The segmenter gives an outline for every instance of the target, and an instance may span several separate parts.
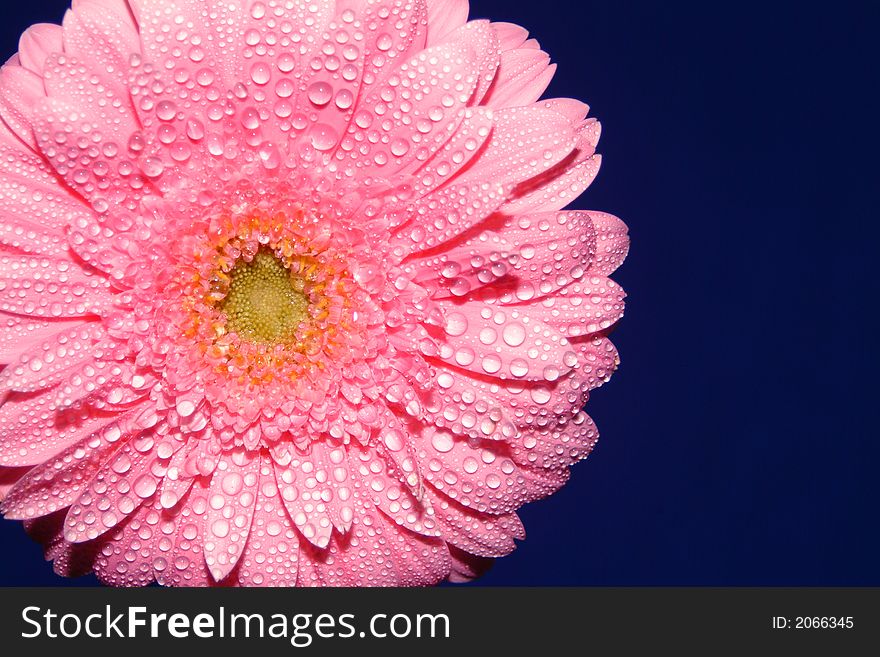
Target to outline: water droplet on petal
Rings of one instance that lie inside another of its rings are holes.
[[[310,136],[311,143],[314,148],[320,151],[326,151],[331,149],[336,145],[338,138],[336,131],[329,125],[319,123],[314,125],[311,131]]]
[[[307,94],[310,101],[317,106],[322,106],[327,104],[331,100],[333,93],[332,87],[327,82],[315,82],[308,87]]]

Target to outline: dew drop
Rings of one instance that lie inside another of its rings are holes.
[[[435,450],[442,453],[447,453],[453,449],[454,443],[450,434],[445,432],[436,432],[431,439],[431,443]]]
[[[139,477],[136,480],[133,487],[135,493],[144,500],[154,494],[157,488],[157,481],[152,475],[144,474]]]
[[[250,72],[251,78],[257,85],[265,85],[271,80],[271,70],[268,64],[261,62],[257,62],[252,66]]]
[[[347,110],[352,106],[354,99],[352,92],[346,89],[343,89],[336,94],[335,103],[338,108],[342,110]]]
[[[307,94],[310,101],[317,106],[324,106],[331,100],[333,93],[332,87],[327,82],[315,82],[308,87]]]
[[[314,125],[311,131],[310,136],[311,143],[314,148],[320,151],[327,151],[331,149],[336,145],[338,138],[336,131],[329,125],[319,123]]]

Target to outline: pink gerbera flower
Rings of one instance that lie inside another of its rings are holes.
[[[75,0],[62,25],[35,25],[22,36],[19,53],[0,70],[0,325],[0,496],[5,517],[25,520],[62,575],[93,571],[113,585],[420,585],[471,577],[525,536],[515,509],[558,489],[598,439],[594,424],[581,410],[591,389],[608,379],[619,360],[606,334],[623,313],[623,290],[607,278],[627,254],[626,227],[616,218],[599,212],[559,211],[589,185],[598,170],[599,125],[575,99],[538,100],[555,72],[546,54],[516,25],[467,20],[466,0]]]

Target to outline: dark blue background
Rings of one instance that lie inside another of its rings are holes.
[[[839,585],[880,584],[877,472],[880,453],[876,423],[877,340],[877,275],[872,260],[877,253],[876,156],[871,144],[877,129],[876,106],[866,93],[877,85],[876,54],[869,44],[879,16],[869,3],[749,2],[717,3],[472,0],[472,15],[526,25],[560,67],[549,93],[585,99],[603,123],[603,173],[574,207],[611,211],[629,222],[633,244],[630,257],[615,277],[629,292],[627,316],[614,336],[624,363],[609,385],[595,393],[589,407],[604,436],[589,461],[574,468],[572,481],[551,499],[525,507],[521,514],[530,536],[512,556],[499,560],[481,584],[620,584]],[[17,522],[0,522],[0,585],[61,584]],[[0,27],[0,50],[12,54],[20,32],[33,22],[60,20],[67,0],[37,0],[27,3],[7,3]]]

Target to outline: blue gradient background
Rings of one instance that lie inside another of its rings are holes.
[[[588,408],[603,434],[597,449],[560,493],[521,510],[529,538],[478,582],[487,585],[880,585],[876,471],[880,452],[876,422],[878,357],[869,340],[877,335],[876,217],[876,104],[866,93],[876,84],[876,52],[870,41],[879,12],[868,3],[751,2],[717,3],[472,0],[472,15],[524,24],[560,66],[549,95],[584,98],[603,123],[603,172],[575,207],[610,211],[629,222],[633,244],[629,259],[615,277],[629,293],[627,316],[614,336],[624,361],[609,385],[595,392]],[[18,522],[0,522],[0,585],[94,584],[93,576],[69,582],[55,576]],[[67,0],[6,3],[0,29],[0,53],[13,54],[18,36],[30,23],[61,20]]]

